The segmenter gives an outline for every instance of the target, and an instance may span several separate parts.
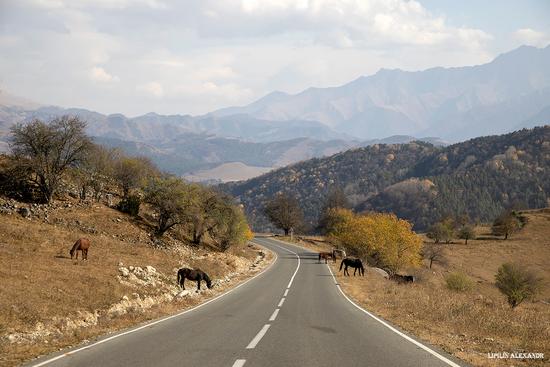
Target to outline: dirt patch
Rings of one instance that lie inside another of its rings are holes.
[[[100,335],[173,313],[194,306],[235,286],[259,271],[273,260],[273,254],[253,245],[234,247],[225,253],[213,252],[188,246],[169,236],[163,239],[163,248],[159,248],[151,239],[149,229],[142,222],[101,204],[85,205],[67,201],[45,208],[36,206],[27,217],[21,216],[16,208],[0,214],[0,339],[0,364],[7,366],[17,365],[28,359],[95,338]],[[210,275],[215,285],[213,289],[195,292],[196,283],[188,283],[189,293],[182,293],[176,284],[176,270],[184,266],[202,269]],[[71,260],[68,252],[75,240],[84,236],[92,240],[87,262]]]

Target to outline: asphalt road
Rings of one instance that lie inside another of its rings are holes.
[[[336,285],[329,268],[324,264],[319,264],[314,253],[269,238],[258,238],[253,241],[270,249],[279,255],[276,262],[267,270],[249,282],[220,298],[187,313],[114,337],[107,337],[84,349],[78,348],[34,361],[29,365],[73,366],[155,366],[302,366],[456,366],[464,364],[430,346],[418,344],[367,314],[345,298]]]

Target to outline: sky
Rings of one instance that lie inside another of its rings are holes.
[[[499,1],[449,0],[182,0],[0,0],[0,89],[42,104],[84,108],[104,113],[122,113],[130,117],[152,112],[164,114],[203,114],[223,107],[247,104],[273,91],[297,93],[310,87],[325,87],[342,85],[361,76],[372,75],[382,68],[414,71],[440,66],[446,67],[475,65],[489,62],[498,55],[523,45],[544,47],[550,43],[550,0]]]

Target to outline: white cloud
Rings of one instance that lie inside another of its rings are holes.
[[[543,32],[537,31],[533,29],[527,28],[519,29],[514,33],[514,38],[523,44],[532,46],[543,47],[547,46],[550,42],[550,35]]]
[[[118,82],[121,80],[116,76],[111,75],[107,72],[101,67],[94,66],[90,71],[90,77],[94,82],[107,83]]]
[[[201,114],[227,105],[248,103],[275,89],[295,93],[312,86],[323,87],[343,84],[360,76],[375,73],[380,67],[416,70],[436,66],[456,66],[486,62],[493,56],[490,52],[491,35],[483,30],[467,26],[455,27],[443,16],[432,14],[416,1],[394,0],[192,0],[183,1],[153,0],[21,0],[5,5],[0,13],[0,66],[3,84],[7,90],[43,103],[85,107],[107,113],[120,112],[133,115],[148,112]]]
[[[149,95],[158,98],[162,98],[164,95],[164,89],[162,85],[158,82],[152,82],[147,83],[137,86],[137,90],[140,92],[144,92]]]

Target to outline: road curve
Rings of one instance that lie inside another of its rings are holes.
[[[415,344],[354,305],[341,294],[328,267],[318,263],[315,253],[270,238],[257,238],[252,241],[275,252],[279,257],[270,268],[242,286],[216,300],[191,311],[139,329],[104,338],[84,349],[78,348],[38,359],[28,365],[35,366],[130,366],[134,367],[147,366],[163,367],[168,366],[334,366],[464,366],[465,364],[430,346]]]

